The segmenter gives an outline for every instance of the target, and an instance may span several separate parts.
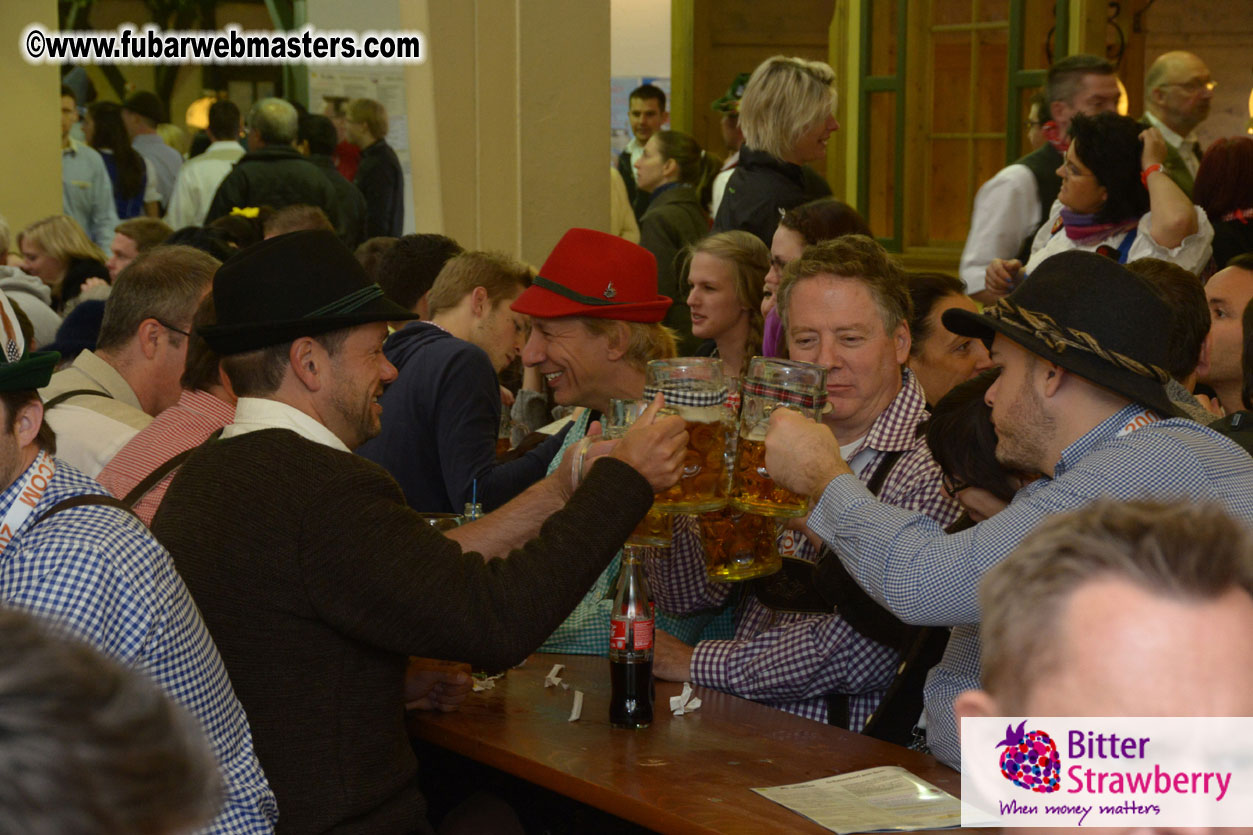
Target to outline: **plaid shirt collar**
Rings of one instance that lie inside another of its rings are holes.
[[[905,366],[902,370],[902,384],[895,397],[871,425],[859,450],[869,448],[879,452],[908,451],[918,446],[918,426],[926,418],[926,402],[921,388],[911,370]]]
[[[1062,452],[1060,459],[1054,470],[1054,478],[1058,478],[1092,451],[1097,446],[1114,437],[1131,419],[1145,411],[1146,407],[1140,404],[1133,403],[1124,407],[1097,425],[1075,441]]]

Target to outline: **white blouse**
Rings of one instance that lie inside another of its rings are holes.
[[[1213,229],[1203,209],[1194,207],[1197,217],[1197,231],[1187,237],[1175,248],[1165,248],[1155,241],[1150,233],[1151,211],[1141,217],[1136,232],[1136,238],[1130,247],[1127,258],[1128,262],[1145,257],[1152,257],[1171,262],[1198,275],[1208,264],[1212,254]],[[1033,243],[1031,255],[1023,270],[1029,275],[1044,259],[1061,252],[1076,249],[1094,251],[1101,246],[1119,247],[1129,232],[1118,233],[1102,240],[1080,246],[1066,235],[1064,229],[1059,229],[1054,235],[1052,231],[1063,207],[1060,201],[1055,201],[1048,219],[1037,233]]]

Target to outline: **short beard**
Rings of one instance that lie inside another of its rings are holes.
[[[1024,395],[1017,400],[1007,414],[1013,428],[1012,434],[998,429],[998,444],[996,450],[996,459],[1004,468],[1030,473],[1050,471],[1052,462],[1043,461],[1056,432],[1056,419],[1045,412],[1043,399],[1031,385],[1029,381],[1024,384]]]

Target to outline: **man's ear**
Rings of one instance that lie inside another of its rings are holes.
[[[1002,715],[998,703],[989,693],[983,690],[968,690],[958,694],[954,702],[954,709],[958,730],[960,732],[962,718],[976,718],[996,716]]]
[[[897,327],[892,335],[893,343],[895,351],[895,355],[898,365],[905,365],[909,358],[912,342],[911,334],[908,323],[903,319]]]
[[[293,341],[289,351],[289,364],[294,374],[309,392],[320,391],[326,384],[324,378],[329,358],[324,348],[313,337],[302,337]]]
[[[14,417],[13,429],[17,439],[19,449],[27,446],[33,442],[42,424],[44,411],[43,403],[37,399],[31,399],[18,408]]]
[[[477,286],[472,290],[471,297],[471,308],[472,312],[476,317],[480,317],[489,312],[490,306],[490,302],[486,288],[482,286]]]
[[[1203,379],[1207,377],[1210,369],[1212,346],[1213,348],[1213,334],[1212,329],[1203,340],[1195,372],[1195,379]]]
[[[159,338],[164,328],[155,318],[148,318],[141,322],[137,330],[137,335],[139,347],[145,358],[151,360],[156,356],[159,343]]]
[[[1042,375],[1043,393],[1045,397],[1050,397],[1054,395],[1060,387],[1064,378],[1069,373],[1062,367],[1054,363],[1044,360],[1041,364],[1040,374]]]
[[[612,361],[620,360],[625,354],[630,342],[630,327],[626,322],[613,320],[614,329],[608,340],[606,359]]]

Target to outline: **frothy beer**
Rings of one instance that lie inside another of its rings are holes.
[[[731,582],[746,580],[774,573],[780,569],[782,560],[776,543],[781,526],[779,518],[747,513],[729,507],[723,510],[701,514],[699,518],[708,576],[715,581]]]
[[[672,515],[653,506],[627,539],[627,544],[660,547],[669,547],[672,542]]]
[[[709,407],[667,406],[663,413],[677,414],[684,419],[689,437],[682,476],[677,484],[656,496],[654,507],[670,512],[696,513],[726,507],[729,487],[728,443],[734,432],[734,425],[727,410],[721,406]]]
[[[738,442],[733,477],[731,504],[739,510],[770,516],[789,517],[804,516],[808,510],[808,498],[788,490],[778,485],[770,476],[765,466],[765,424],[757,424],[750,432],[748,437],[741,435]]]
[[[765,441],[771,413],[777,408],[793,409],[812,419],[817,419],[825,402],[825,368],[818,365],[794,361],[755,357],[749,362],[749,373],[743,388],[743,403],[734,469],[734,478],[730,501],[739,510],[768,516],[785,517],[805,516],[808,509],[808,498],[785,489],[774,482],[765,466]]]

